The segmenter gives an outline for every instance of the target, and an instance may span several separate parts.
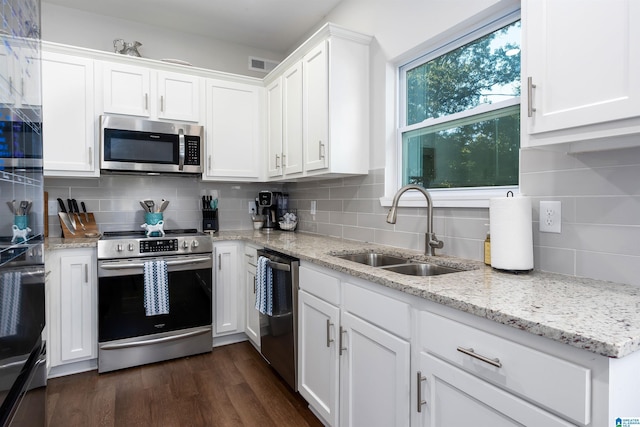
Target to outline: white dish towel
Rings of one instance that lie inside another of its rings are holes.
[[[21,272],[6,272],[0,275],[0,337],[6,337],[18,334],[18,321],[20,313],[21,283]]]
[[[153,316],[169,313],[169,301],[168,274],[167,263],[163,260],[157,260],[155,261],[146,261],[144,264],[144,305],[146,316]]]
[[[273,275],[271,267],[269,265],[269,259],[265,257],[261,256],[258,259],[256,269],[256,301],[255,308],[261,313],[270,316],[272,315],[273,305]]]

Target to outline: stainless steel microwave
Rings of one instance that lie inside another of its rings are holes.
[[[100,162],[102,170],[135,173],[158,173],[201,174],[203,170],[203,127],[198,125],[179,123],[154,121],[131,117],[103,115],[100,118],[100,143],[101,157]]]

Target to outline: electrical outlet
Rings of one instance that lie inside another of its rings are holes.
[[[540,201],[539,230],[542,232],[561,233],[561,201]]]
[[[251,214],[256,214],[255,209],[255,202],[253,201],[248,201],[248,213]]]

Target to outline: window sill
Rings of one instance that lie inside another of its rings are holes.
[[[515,196],[519,194],[519,186],[505,186],[497,188],[463,189],[448,190],[442,189],[433,189],[429,190],[434,206],[438,208],[456,207],[471,208],[489,208],[489,198],[505,197],[508,191],[512,191]],[[402,197],[398,206],[407,207],[426,207],[427,205],[425,197],[417,191],[407,191]],[[382,207],[390,207],[394,197],[385,195],[379,199]]]

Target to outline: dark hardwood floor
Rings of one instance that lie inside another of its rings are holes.
[[[210,353],[102,374],[93,371],[49,380],[47,387],[47,418],[50,427],[104,426],[264,426],[322,426],[318,419],[310,412],[305,401],[288,387],[248,342],[215,348]]]

